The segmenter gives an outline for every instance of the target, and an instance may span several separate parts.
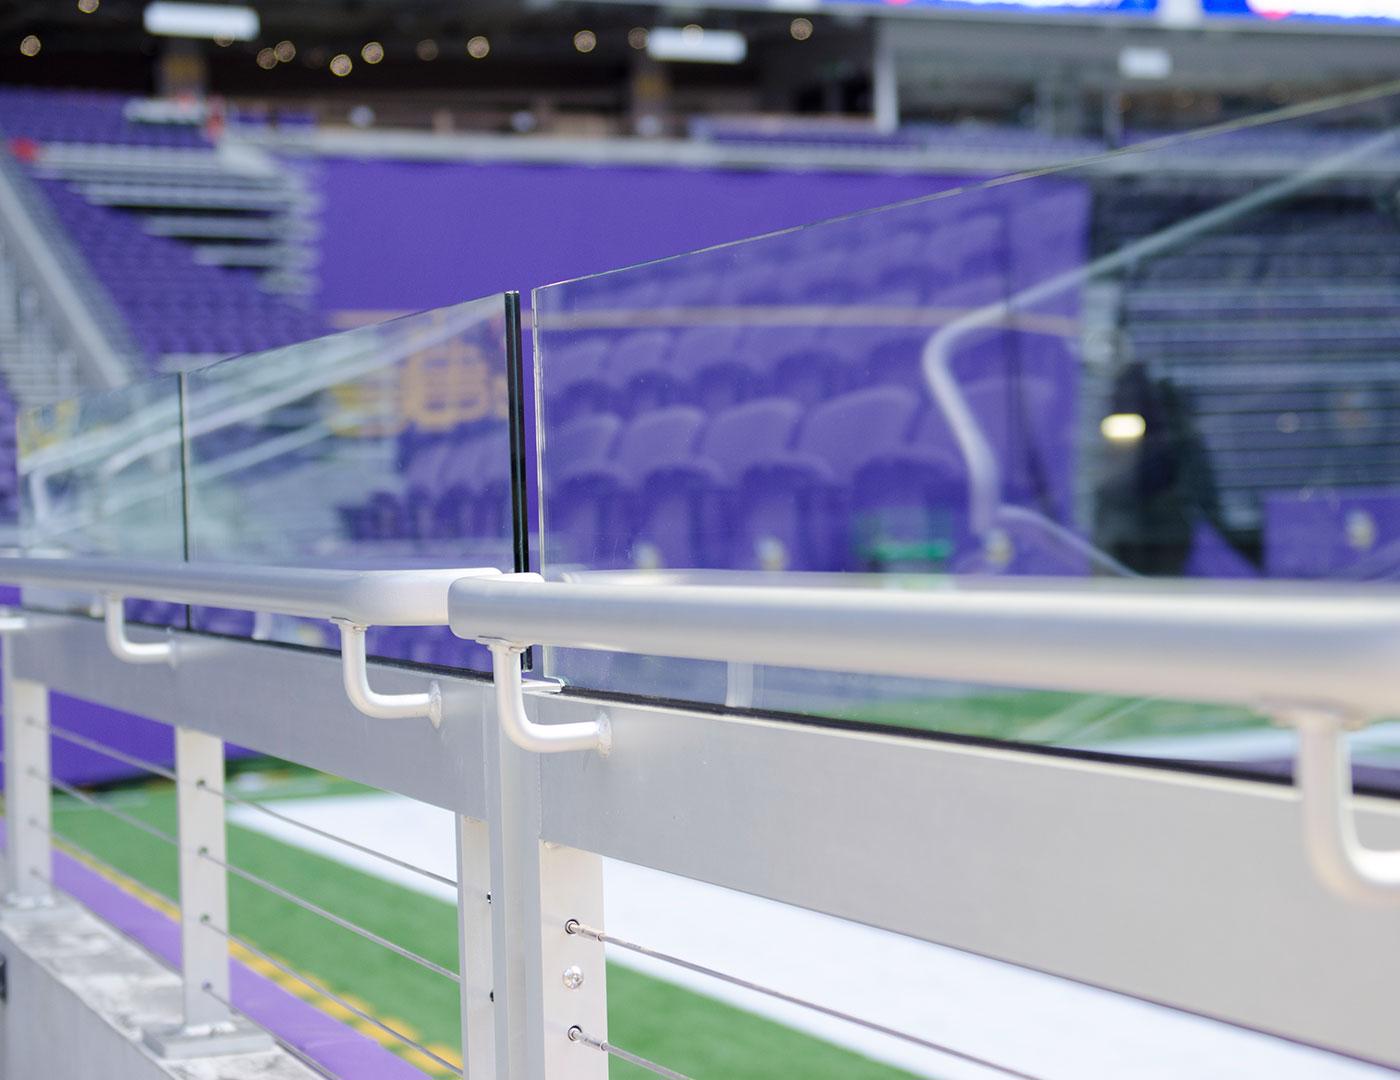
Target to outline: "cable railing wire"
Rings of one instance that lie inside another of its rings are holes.
[[[54,737],[64,741],[93,751],[123,763],[136,767],[173,782],[177,779],[175,772],[164,766],[124,752],[70,730],[52,724],[46,725],[30,720],[30,726],[47,731]]]
[[[380,935],[336,914],[265,879],[260,876],[210,854],[207,849],[200,848],[199,855],[237,877],[359,936],[456,983],[461,984],[460,975],[413,951],[388,940]]]
[[[217,796],[229,803],[256,811],[280,822],[300,828],[317,836],[409,871],[454,889],[459,885],[456,881],[391,855],[363,845],[344,837],[325,831],[272,809],[256,801],[242,798],[236,795],[209,787],[202,780],[195,785]]]
[[[458,974],[427,958],[285,889],[262,877],[215,856],[202,847],[198,854],[232,874],[289,902],[323,918],[443,977],[460,984],[461,979]],[[57,789],[85,804],[109,814],[133,827],[178,848],[177,838],[53,777],[48,780]],[[28,774],[37,779],[46,779],[31,768]]]
[[[571,919],[565,923],[565,931],[620,948],[746,989],[794,1005],[800,1006],[837,1020],[844,1021],[880,1034],[996,1071],[1019,1080],[1041,1080],[1035,1076],[996,1062],[814,1002],[626,940]]]
[[[325,839],[415,873],[454,889],[458,886],[455,880],[348,839],[318,828],[267,807],[256,801],[243,798],[226,791],[209,787],[205,781],[201,780],[195,785],[229,803],[256,811],[283,823],[297,827]],[[178,782],[177,774],[171,769],[154,762],[118,750],[108,745],[53,724],[46,725],[30,720],[30,726],[48,731],[52,736],[146,771],[172,782]]]
[[[256,801],[240,797],[227,791],[211,787],[201,779],[196,786],[231,804],[250,809],[281,822],[301,829],[312,834],[455,889],[458,883],[454,880],[414,864],[303,822],[272,809]],[[51,724],[45,725],[31,719],[28,725],[49,732],[52,736],[156,775],[172,782],[179,782],[175,771],[159,764],[125,752],[65,728]]]
[[[207,916],[200,919],[201,924],[276,969],[284,975],[301,983],[408,1047],[423,1054],[433,1062],[460,1077],[464,1071],[407,1035],[353,1004],[325,986],[281,962],[246,940],[215,924]]]
[[[122,881],[131,886],[152,894],[162,901],[173,906],[178,906],[177,901],[158,890],[140,881],[131,875],[103,859],[81,845],[50,828],[42,825],[32,817],[28,819],[28,826],[37,830],[50,837],[59,847],[81,861],[90,862],[104,874]],[[58,887],[53,880],[42,874],[36,869],[30,869],[33,876],[53,886]]]
[[[631,1052],[625,1050],[605,1040],[601,1040],[587,1034],[578,1025],[570,1028],[567,1034],[571,1041],[578,1042],[670,1080],[691,1080],[687,1075],[658,1064]]]
[[[56,789],[86,805],[99,810],[143,832],[178,848],[178,841],[176,837],[115,807],[52,776],[44,776],[32,768],[26,771],[30,777],[41,780],[46,780]]]

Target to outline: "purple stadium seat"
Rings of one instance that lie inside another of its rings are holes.
[[[706,417],[701,411],[687,406],[673,406],[646,413],[632,420],[618,435],[609,459],[571,467],[563,482],[556,480],[551,505],[557,521],[551,530],[571,535],[570,550],[591,552],[590,566],[634,566],[638,555],[633,549],[644,479],[657,463],[689,458]]]
[[[581,497],[578,489],[586,487],[586,478],[596,469],[605,467],[621,426],[619,418],[610,414],[596,414],[577,418],[550,429],[541,449],[543,473],[542,494],[547,512],[545,535],[548,542],[546,556],[550,562],[588,561],[592,550],[587,500]]]
[[[806,417],[792,450],[768,456],[748,469],[734,534],[731,564],[743,567],[821,570],[846,568],[853,560],[853,539],[848,518],[851,480],[868,460],[903,443],[918,407],[917,397],[900,387],[878,387],[852,392],[814,407]]]
[[[614,388],[606,375],[606,364],[611,339],[595,337],[558,346],[541,356],[541,362],[548,364],[551,375],[546,403],[547,415],[551,425],[563,424],[576,417],[610,412],[614,405]]]
[[[739,405],[718,415],[705,427],[694,454],[678,455],[651,466],[643,480],[641,501],[636,516],[632,556],[649,566],[726,568],[730,561],[732,521],[741,496],[739,484],[751,465],[786,451],[803,412],[797,403],[781,398],[765,398]]]
[[[646,331],[616,337],[611,341],[607,359],[606,377],[619,412],[634,416],[670,403],[681,394],[681,382],[669,365],[672,337],[667,331]]]

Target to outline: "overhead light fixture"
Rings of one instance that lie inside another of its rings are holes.
[[[747,40],[740,32],[722,30],[708,30],[692,25],[681,29],[657,27],[648,32],[646,47],[648,55],[658,61],[740,64],[747,56]]]
[[[259,16],[255,10],[249,7],[226,5],[181,3],[159,0],[146,6],[143,16],[143,24],[146,31],[152,35],[191,38],[226,38],[243,41],[256,39],[260,32]]]
[[[1134,442],[1141,439],[1146,433],[1145,417],[1137,413],[1114,413],[1102,418],[1100,425],[1101,434],[1108,440],[1114,442]]]

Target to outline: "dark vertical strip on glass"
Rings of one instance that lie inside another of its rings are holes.
[[[180,458],[181,521],[182,541],[182,562],[191,563],[191,441],[189,435],[188,410],[188,373],[182,370],[177,377],[177,393]],[[184,607],[184,629],[193,630],[192,608],[187,603]]]
[[[505,292],[505,337],[508,397],[514,569],[519,573],[530,572],[529,542],[529,503],[526,423],[527,419],[521,326],[520,298],[518,291]],[[533,670],[533,650],[527,649],[521,659],[523,670]]]
[[[518,292],[506,292],[505,297],[505,336],[511,461],[510,465],[514,568],[517,573],[529,572],[528,515],[528,474],[526,456],[526,410],[521,332],[520,298]]]

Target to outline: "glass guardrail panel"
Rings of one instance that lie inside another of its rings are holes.
[[[184,559],[185,546],[179,382],[175,375],[149,379],[107,392],[93,393],[22,411],[16,420],[17,477],[20,499],[20,547],[29,555],[49,557],[105,556],[178,562]],[[125,603],[128,620],[163,625],[185,625],[184,606],[132,598]],[[96,611],[95,598],[26,587],[25,605],[66,610]]]
[[[516,568],[511,426],[512,368],[518,369],[518,303],[513,293],[468,302],[224,362],[186,375],[184,399],[188,449],[189,557],[192,562],[239,562],[345,568],[478,567]],[[372,655],[440,666],[484,668],[489,658],[479,646],[457,639],[445,628],[371,628],[368,642]],[[339,636],[332,625],[269,615],[194,609],[195,629],[337,649]]]
[[[1400,153],[1393,86],[1169,138],[1132,135],[1126,149],[1052,170],[983,182],[900,205],[536,290],[534,297],[541,489],[540,564],[547,577],[618,575],[641,582],[691,575],[799,583],[812,573],[889,588],[946,587],[986,579],[1140,577],[1225,584],[1243,579],[1386,581],[1400,577],[1400,397],[1394,390],[1400,330],[1400,220],[1393,180]],[[1288,760],[1292,737],[1245,710],[887,680],[551,649],[548,673],[593,688],[1131,754],[1269,765]]]

